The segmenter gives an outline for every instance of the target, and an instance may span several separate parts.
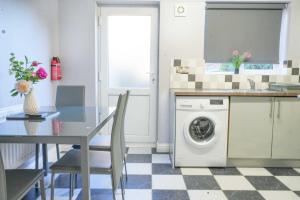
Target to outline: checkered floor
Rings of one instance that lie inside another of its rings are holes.
[[[125,198],[127,200],[203,200],[259,200],[263,199],[272,200],[300,200],[300,168],[296,169],[290,168],[190,168],[172,169],[170,162],[169,155],[157,153],[154,149],[130,148],[127,156],[128,178],[126,185]],[[91,192],[93,200],[112,200],[112,193],[110,187],[110,177],[106,175],[93,175],[91,178]],[[69,175],[64,174],[58,175],[56,179],[55,200],[68,200]],[[81,200],[80,177],[78,180],[78,187],[73,198],[75,200]],[[37,195],[33,189],[25,199],[35,199]],[[121,199],[121,195],[118,190],[116,198]],[[47,188],[47,200],[51,191]]]

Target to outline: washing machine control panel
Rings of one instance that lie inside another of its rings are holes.
[[[193,109],[200,110],[227,110],[229,106],[228,107],[229,100],[228,102],[228,97],[188,97],[190,98],[184,97],[178,97],[176,100],[176,109],[189,110],[195,110]]]

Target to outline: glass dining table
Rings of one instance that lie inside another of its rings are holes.
[[[87,107],[42,107],[40,111],[49,112],[57,112],[43,120],[6,120],[0,124],[0,143],[19,143],[42,144],[72,144],[81,145],[81,163],[82,189],[82,199],[90,200],[90,186],[89,149],[89,142],[109,121],[114,115],[115,111],[114,107],[105,108]]]

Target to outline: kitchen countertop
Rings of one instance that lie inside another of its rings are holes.
[[[176,96],[249,96],[270,97],[299,97],[300,93],[300,90],[281,91],[261,90],[240,89],[170,89],[170,92]]]

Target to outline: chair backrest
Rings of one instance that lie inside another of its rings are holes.
[[[121,94],[123,95],[119,95],[117,106],[114,117],[111,136],[111,157],[112,163],[113,183],[113,188],[116,189],[118,188],[122,174],[123,169],[123,165],[122,144],[121,140],[122,128],[122,122],[124,114],[125,103],[126,99],[126,94]]]
[[[73,106],[76,107],[80,107],[85,106],[85,86],[81,86],[65,85],[59,85],[61,86],[57,86],[56,98],[56,102],[55,103],[56,107],[69,107]]]
[[[3,200],[7,200],[7,194],[6,185],[6,181],[5,170],[2,158],[1,150],[0,152],[0,199]]]
[[[122,153],[123,159],[124,159],[126,155],[126,151],[125,136],[125,118],[128,102],[129,97],[130,93],[129,89],[128,91],[127,89],[126,93],[124,106],[124,110],[122,118],[122,126],[121,141]]]

